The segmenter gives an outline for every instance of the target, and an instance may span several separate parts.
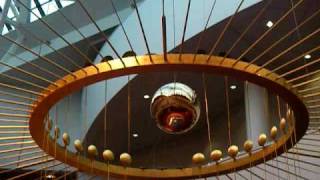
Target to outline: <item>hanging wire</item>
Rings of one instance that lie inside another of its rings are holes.
[[[116,8],[115,4],[114,4],[113,0],[110,0],[110,2],[114,12],[115,13],[121,28],[124,34],[129,46],[131,51],[134,52],[132,44],[130,41],[129,37],[126,30],[125,29],[119,14],[117,9]],[[134,55],[137,64],[139,64],[139,62],[135,53],[135,57]]]
[[[81,1],[82,0],[79,0],[77,1],[80,6],[83,10],[90,20],[92,22],[99,32],[100,33],[101,33],[104,39],[115,54],[120,60],[124,68],[125,67],[126,67],[124,62],[118,52],[114,47],[112,43],[109,40],[107,35],[106,35],[104,31],[102,31],[102,30],[97,23],[90,14]],[[111,65],[108,63],[110,67],[111,69]],[[97,67],[97,71],[99,72],[99,70]]]
[[[259,11],[252,20],[249,24],[244,31],[243,30],[241,34],[238,38],[229,49],[224,56],[221,62],[221,65],[227,56],[228,57],[234,48],[235,48],[245,35],[251,28],[259,19],[261,16],[269,6],[272,2],[272,0],[268,0],[270,1],[266,2],[264,6]],[[236,64],[235,63],[232,66],[233,68]]]
[[[108,80],[105,80],[105,86],[104,93],[105,91],[104,102],[105,106],[104,111],[104,148],[107,148],[107,144],[108,140],[106,139],[108,139],[107,132],[107,110],[108,102],[107,97],[108,99],[107,95],[108,89]],[[109,166],[108,167],[109,169]]]
[[[211,128],[210,124],[208,104],[207,89],[207,79],[205,73],[202,73],[202,83],[204,94],[205,111],[206,116],[207,130],[208,134],[208,138],[210,150],[214,149],[213,148],[212,142],[213,144],[213,142],[211,138]]]
[[[264,55],[279,44],[284,41],[284,40],[295,32],[299,30],[299,28],[306,24],[320,13],[320,9],[318,10],[310,16],[309,16],[305,19],[298,25],[296,27],[292,29],[271,45],[267,48],[261,53],[252,60],[251,63],[246,66],[245,69],[247,69],[251,64],[256,62],[257,61]],[[295,47],[299,45],[309,38],[313,36],[310,36],[310,37],[301,39],[300,37],[299,40],[299,41],[285,50],[286,51],[283,51],[273,58],[267,61],[266,65],[263,66],[265,66],[276,60],[277,58],[281,56]],[[304,53],[303,53],[304,55],[306,54]]]
[[[292,13],[294,21],[295,26],[298,27],[298,23],[296,14],[296,10],[295,9]],[[301,35],[300,30],[301,29],[297,28],[296,34],[299,41],[301,39]],[[294,4],[293,0],[290,0],[291,7],[295,6],[294,5]],[[308,63],[307,62],[307,59],[304,58],[304,64]],[[305,71],[305,73],[308,73],[309,72],[308,68],[306,68]]]
[[[279,76],[276,80],[277,80],[284,77],[296,72],[303,69],[316,63],[320,62],[320,58],[317,59],[301,66],[298,66],[298,67],[288,71],[280,75]]]
[[[264,114],[267,121],[271,120],[270,119],[270,117],[269,112],[270,114],[269,107],[269,96],[268,91],[265,87],[264,89]],[[265,179],[267,179],[267,169],[266,164],[267,166],[266,161],[265,151],[264,148],[265,148],[263,145],[262,150],[263,154],[264,170]]]
[[[293,129],[294,143],[296,144],[296,148],[300,148],[298,146],[299,144],[297,140],[296,129],[296,125],[295,127],[296,121],[294,114],[294,111],[290,111],[292,112],[292,118],[291,116],[293,123],[292,121],[293,125]],[[301,174],[301,169],[299,156],[297,156],[298,166],[298,173]]]
[[[275,56],[271,59],[267,61],[258,68],[255,72],[256,73],[260,72],[263,68],[270,64],[280,57],[288,52],[301,44],[305,41],[312,37],[313,36],[320,32],[320,28],[318,28],[318,29],[311,33],[307,35],[307,36],[295,43],[291,46],[285,50]],[[308,64],[304,64],[306,65]],[[308,66],[304,66],[306,67]]]
[[[138,19],[140,28],[142,33],[146,48],[147,48],[148,55],[151,63],[153,63],[153,59],[152,58],[151,53],[148,42],[146,37],[146,33],[145,33],[142,21],[140,15],[139,10],[137,5],[136,0],[131,0],[133,2],[134,8],[136,12]],[[130,0],[128,1],[130,2]]]
[[[205,32],[207,29],[214,9],[216,4],[216,0],[214,0],[212,5],[211,6],[208,18],[207,19],[207,20],[203,29],[200,33],[200,36],[198,41],[196,47],[195,53],[193,58],[193,62],[195,62],[198,52],[200,48],[201,43],[205,34]]]
[[[225,102],[227,113],[227,118],[228,134],[228,143],[230,147],[232,145],[231,130],[231,124],[230,111],[229,96],[228,81],[228,77],[226,75],[224,78],[225,94]]]
[[[130,155],[131,151],[131,88],[130,75],[128,75],[127,90],[127,95],[128,93],[127,100],[127,108],[128,120],[127,124],[128,132],[127,139],[128,137],[128,152]]]
[[[245,81],[245,95],[247,107],[248,116],[247,117],[249,128],[249,134],[250,134],[249,138],[251,139],[253,137],[252,133],[251,120],[251,113],[250,108],[251,110],[250,106],[251,106],[250,102],[249,93],[249,82],[247,81]],[[250,161],[249,165],[249,169],[253,168],[252,167],[252,163]],[[252,173],[250,173],[250,180],[252,179]]]
[[[302,54],[291,60],[290,60],[283,64],[271,70],[270,71],[266,76],[268,76],[274,72],[278,71],[283,68],[286,67],[287,67],[291,64],[297,62],[302,58],[306,55],[304,54],[309,54],[316,51],[320,49],[320,46],[316,46],[318,47],[312,48],[312,49],[308,51],[303,54]],[[315,73],[319,72],[320,70],[315,70],[317,71],[313,71],[297,77],[298,78],[288,79],[288,82],[292,82],[306,77]]]
[[[59,87],[56,83],[52,81],[47,79],[35,74],[22,69],[21,68],[12,66],[6,63],[0,61],[0,64],[4,66],[8,67],[17,71],[25,74],[32,77],[43,81],[53,85],[53,86],[58,87]]]
[[[21,26],[18,28],[25,32],[32,37],[32,38],[45,45],[55,53],[56,53],[65,60],[71,64],[75,67],[79,69],[81,69],[86,75],[86,71],[83,70],[82,69],[82,67],[76,63],[75,64],[75,60],[70,58],[70,57],[61,52],[49,44],[51,43],[47,41],[42,39],[38,36],[26,28],[22,26]]]
[[[291,8],[282,16],[274,23],[272,27],[271,27],[256,40],[236,59],[234,67],[237,63],[239,63],[242,58],[252,49],[265,37],[276,27],[293,11],[297,6],[301,4],[304,0],[299,0],[299,2],[298,2]]]
[[[185,35],[187,28],[189,13],[191,4],[191,0],[188,0],[187,10],[184,23],[183,33],[180,46],[179,55],[179,61],[181,61],[182,54],[183,52],[183,48],[185,39]]]
[[[282,119],[280,102],[280,98],[281,97],[277,96],[277,102],[278,116],[279,120],[280,120]],[[285,142],[283,146],[284,153],[288,153],[287,147]],[[287,165],[287,169],[289,172],[289,160],[287,157],[286,161]],[[289,180],[290,178],[290,176],[287,172],[288,178]],[[283,133],[285,133],[284,131]]]
[[[62,76],[60,76],[40,66],[20,57],[11,52],[5,50],[1,48],[0,47],[0,51],[4,52],[20,61],[33,67],[38,70],[40,70],[40,71],[45,73],[51,76],[56,78],[57,79],[62,79]]]
[[[173,0],[172,3],[172,7],[173,21],[173,27],[172,25],[173,29],[173,38],[174,42],[173,43],[175,48],[176,46],[176,25],[175,21],[176,23],[175,12],[175,1]]]
[[[21,44],[6,36],[0,35],[3,38],[19,47],[27,51],[41,59],[47,62],[64,72],[71,75],[74,79],[78,78],[76,76],[72,74],[73,73],[62,66],[56,63],[48,58],[44,56],[42,56],[36,52],[29,48],[24,46],[24,45]]]
[[[165,62],[167,62],[167,39],[166,22],[165,9],[165,5],[164,0],[162,0],[162,36],[163,52]]]
[[[22,6],[36,17],[37,17],[39,21],[47,27],[47,28],[61,39],[77,53],[87,61],[85,62],[87,62],[95,67],[97,70],[98,72],[98,68],[91,62],[90,58],[86,55],[78,48],[72,44],[68,41],[51,26],[40,17],[34,12],[30,9],[25,4],[20,1],[22,0],[16,0],[16,2],[17,2]]]
[[[293,137],[295,133],[294,126],[295,128],[295,126],[290,114],[287,114],[287,117],[286,117],[289,123],[288,123],[289,125],[289,127],[290,125],[293,130],[292,129],[293,133]],[[295,146],[294,144],[292,135],[291,134],[290,139],[291,147],[293,147],[293,152],[296,152]],[[294,170],[295,174],[297,174],[297,170],[296,161],[294,160],[293,162],[294,166]],[[289,110],[289,106],[290,105],[286,104],[286,112],[290,111]],[[296,153],[295,155],[294,153],[294,158],[297,159]],[[297,180],[297,177],[296,178]]]
[[[209,62],[210,61],[213,54],[216,48],[220,42],[226,31],[230,25],[233,20],[235,16],[238,12],[244,1],[245,0],[241,0],[241,1],[237,7],[236,11],[234,13],[229,19],[227,23],[224,27],[224,28],[221,33],[220,33],[218,38],[215,42],[215,43],[212,47],[209,53],[209,58],[208,56],[207,62]],[[222,63],[221,61],[220,64]]]

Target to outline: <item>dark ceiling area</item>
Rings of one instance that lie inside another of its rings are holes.
[[[278,57],[274,62],[269,64],[267,68],[273,69],[291,60],[316,47],[320,43],[320,39],[315,37],[319,32],[315,34],[299,45],[294,45],[299,41],[303,39],[313,32],[317,31],[320,24],[320,13],[319,9],[320,5],[320,1],[312,0],[305,0],[291,13],[285,18],[256,45],[244,56],[240,59],[249,62],[253,60],[257,57],[256,64],[261,65],[265,62],[277,56],[292,46],[294,47],[289,51]],[[263,13],[246,33],[239,42],[227,56],[231,58],[237,58],[263,35],[270,29],[265,25],[269,21],[276,22],[292,7],[291,0],[286,0],[280,1],[274,0],[269,4],[270,0],[265,0],[240,12],[236,15],[215,49],[212,55],[217,55],[224,56],[230,49],[254,19],[263,7],[267,7]],[[226,19],[209,28],[204,32],[196,35],[185,42],[183,48],[183,53],[196,53],[196,46],[201,36],[203,36],[199,48],[202,53],[208,54],[218,39],[218,37],[230,19]],[[320,57],[320,50],[312,52],[312,60],[306,60],[302,58],[276,72],[280,74],[309,62]],[[308,67],[307,71],[316,70],[319,66],[319,62],[312,66]],[[304,72],[299,73],[294,73],[287,78],[296,77],[304,73]],[[180,45],[172,51],[179,54]],[[264,53],[272,44],[273,48]],[[298,2],[297,0],[292,0],[294,4]],[[289,36],[285,37],[289,32],[291,32]],[[212,18],[215,16],[213,12]]]

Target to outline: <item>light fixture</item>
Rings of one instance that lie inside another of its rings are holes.
[[[235,85],[231,85],[230,88],[231,89],[233,90],[237,88],[237,86]]]
[[[57,177],[54,175],[50,174],[45,177],[48,179],[55,179]]]
[[[149,99],[151,97],[147,94],[143,96],[145,100],[146,99]]]
[[[267,27],[271,28],[273,26],[273,22],[272,21],[268,21],[266,24]]]
[[[311,55],[309,54],[307,54],[303,57],[306,59],[310,59],[311,57]]]
[[[139,137],[140,136],[136,133],[134,133],[131,135],[135,138]]]

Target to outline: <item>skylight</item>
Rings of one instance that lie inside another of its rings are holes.
[[[40,18],[53,13],[57,11],[58,9],[63,8],[72,4],[76,1],[72,0],[32,0],[30,6],[30,10],[28,10],[33,12],[34,13],[30,13],[30,22],[36,21],[40,16]],[[18,17],[15,17],[19,14],[19,10],[16,7],[13,1],[11,1],[12,5],[10,6],[8,11],[7,16],[9,20],[16,21]],[[6,22],[2,30],[2,35],[3,35],[15,29],[11,24]],[[0,0],[0,11],[2,12],[3,9],[5,5],[6,0]],[[17,0],[16,4],[17,4],[21,3]],[[21,1],[23,3],[25,1]],[[22,6],[23,9],[23,4]]]

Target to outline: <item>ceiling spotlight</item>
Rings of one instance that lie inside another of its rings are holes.
[[[272,21],[268,21],[266,24],[267,27],[271,28],[273,26],[273,22]]]
[[[142,96],[145,98],[143,99],[149,99],[150,97],[150,96],[146,94],[147,95]]]
[[[54,175],[50,174],[45,177],[48,179],[55,179],[57,177]]]
[[[230,88],[231,89],[233,90],[237,88],[237,86],[235,85],[231,85]]]
[[[137,138],[139,135],[136,133],[135,132],[132,136],[135,138]]]
[[[307,54],[303,57],[306,59],[310,59],[311,57],[311,55],[309,54]]]

